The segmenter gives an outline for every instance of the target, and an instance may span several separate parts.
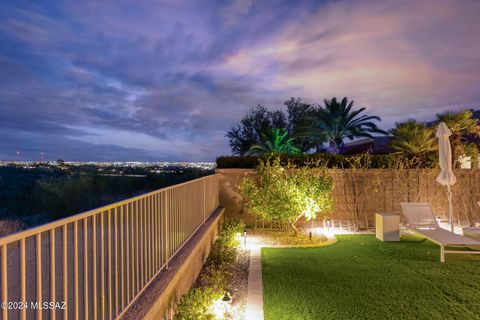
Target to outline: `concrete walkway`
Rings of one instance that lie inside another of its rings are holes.
[[[263,301],[263,286],[262,282],[261,259],[261,246],[253,246],[250,251],[249,275],[248,276],[248,287],[246,307],[245,319],[252,320],[264,320]]]

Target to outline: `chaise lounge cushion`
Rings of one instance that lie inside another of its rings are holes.
[[[480,245],[480,242],[470,238],[453,233],[447,230],[440,228],[435,229],[430,229],[416,230],[420,233],[424,235],[433,241],[439,244],[449,246],[459,246]]]

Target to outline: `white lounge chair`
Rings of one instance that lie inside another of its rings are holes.
[[[460,254],[480,254],[480,251],[474,251],[446,250],[445,247],[465,247],[480,246],[480,242],[470,238],[456,234],[440,227],[429,203],[424,203],[402,202],[401,204],[402,212],[408,223],[408,228],[414,232],[424,236],[424,237],[441,246],[441,262],[445,262],[445,253]]]

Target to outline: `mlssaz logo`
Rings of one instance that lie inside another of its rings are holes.
[[[39,302],[30,302],[30,305],[31,309],[43,310],[46,309],[46,310],[57,309],[65,310],[67,306],[66,302],[46,302],[46,301],[41,303]]]

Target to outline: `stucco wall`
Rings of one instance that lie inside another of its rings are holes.
[[[254,225],[255,221],[255,216],[248,213],[248,212],[243,206],[243,198],[238,191],[238,187],[244,177],[255,174],[255,171],[250,169],[217,169],[216,172],[221,174],[219,181],[220,186],[219,197],[220,204],[225,208],[225,216],[229,218],[234,218],[238,217],[242,218],[247,225]]]

